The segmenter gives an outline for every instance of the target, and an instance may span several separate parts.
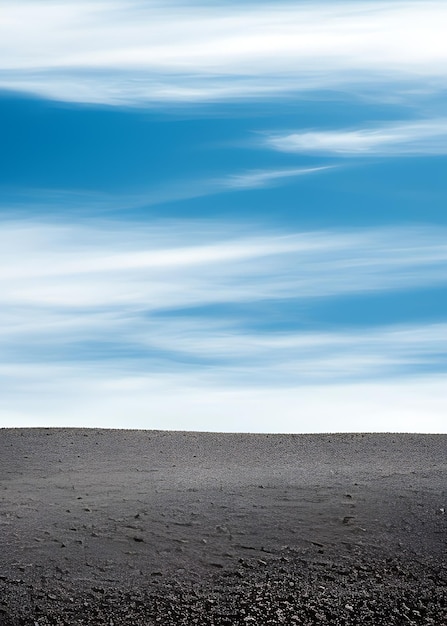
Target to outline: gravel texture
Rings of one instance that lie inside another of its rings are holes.
[[[447,435],[242,435],[60,429],[0,429],[0,626],[97,625],[257,624],[338,625],[447,625],[447,480]]]

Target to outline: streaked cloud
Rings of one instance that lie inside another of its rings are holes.
[[[446,288],[447,278],[447,232],[443,207],[442,159],[404,159],[447,155],[447,121],[444,104],[447,73],[446,4],[440,0],[254,2],[125,0],[5,0],[0,19],[0,87],[67,102],[108,105],[97,107],[55,105],[11,93],[1,100],[5,117],[4,168],[0,229],[0,425],[76,425],[264,432],[355,431],[445,431],[447,358]],[[376,167],[377,157],[397,157]]]
[[[285,299],[297,302],[310,298],[334,298],[350,293],[382,293],[389,289],[443,286],[447,280],[446,233],[441,229],[390,228],[282,233],[246,225],[200,221],[162,221],[148,225],[96,220],[75,225],[24,220],[3,223],[0,232],[0,384],[2,425],[51,425],[127,427],[294,432],[389,430],[442,432],[446,409],[445,388],[447,324],[405,323],[351,330],[257,329],[255,318],[248,321],[224,312],[229,303],[257,303],[258,314],[267,300],[280,309]],[[187,308],[215,305],[212,311]]]
[[[229,224],[169,222],[148,227],[110,222],[98,222],[76,227],[41,223],[3,223],[0,236],[0,344],[3,364],[57,361],[67,364],[83,361],[114,362],[114,367],[127,372],[141,369],[157,371],[190,369],[229,383],[246,379],[251,384],[266,378],[278,385],[390,375],[427,366],[443,369],[447,327],[443,324],[424,326],[398,325],[359,332],[259,332],[219,312],[219,305],[257,302],[261,311],[264,302],[302,301],[310,298],[337,297],[349,294],[382,293],[388,290],[424,288],[431,284],[441,286],[447,282],[447,255],[446,234],[442,229],[391,229],[289,233],[270,233],[261,229],[256,233]],[[188,311],[190,307],[216,306],[215,312],[203,315]]]
[[[175,201],[182,201],[197,198],[216,195],[223,193],[266,188],[286,184],[296,178],[307,176],[333,169],[336,166],[317,166],[315,167],[307,167],[279,169],[248,170],[203,180],[173,181],[168,185],[156,189],[152,189],[138,197],[130,200],[130,202],[148,205],[159,205]],[[129,203],[129,197],[125,200]]]
[[[81,190],[77,191],[56,189],[12,189],[14,201],[11,209],[7,205],[1,207],[3,219],[9,214],[13,220],[16,214],[53,214],[59,206],[63,206],[65,214],[73,213],[78,216],[83,215],[119,214],[123,211],[135,210],[141,207],[160,206],[167,203],[185,201],[228,193],[269,188],[289,184],[300,178],[324,173],[338,166],[332,165],[308,167],[280,168],[241,170],[229,173],[223,173],[219,176],[185,177],[173,178],[168,182],[159,183],[155,180],[146,190],[127,193],[115,193],[96,192]]]
[[[368,327],[360,331],[340,332],[279,331],[254,333],[230,324],[198,320],[193,318],[178,320],[156,324],[151,334],[154,338],[150,345],[163,351],[217,362],[237,380],[241,369],[248,368],[258,373],[264,369],[270,380],[285,385],[321,380],[360,379],[396,375],[406,368],[416,369],[420,366],[432,365],[447,369],[447,324],[409,325],[398,325],[382,327]]]
[[[375,155],[382,156],[402,156],[443,155],[447,154],[447,119],[436,119],[396,123],[392,123],[354,129],[314,131],[310,130],[271,136],[265,141],[268,146],[280,151],[295,153],[314,154],[348,157],[354,157]]]
[[[165,100],[180,101],[218,100],[288,93],[311,89],[339,88],[349,84],[387,83],[388,88],[399,89],[398,83],[416,83],[421,89],[440,90],[446,78],[447,48],[444,29],[447,9],[442,1],[414,2],[302,3],[258,4],[208,3],[186,4],[175,2],[38,2],[19,0],[3,6],[0,27],[0,85],[4,88],[30,91],[48,97],[71,101],[128,104]]]
[[[292,233],[257,231],[251,226],[233,226],[227,223],[174,221],[149,225],[99,221],[86,226],[4,222],[0,234],[0,275],[1,299],[5,306],[46,306],[83,308],[106,307],[140,308],[150,311],[225,302],[241,302],[280,298],[310,298],[355,293],[364,293],[442,284],[447,280],[447,236],[443,229],[382,228],[374,230],[316,231]]]
[[[285,169],[279,170],[257,170],[245,172],[241,174],[229,176],[220,183],[225,189],[232,190],[254,189],[257,188],[267,187],[288,179],[324,171],[332,168],[332,166],[322,166],[318,167]]]
[[[262,387],[218,385],[201,380],[197,375],[183,376],[164,374],[124,374],[113,367],[106,369],[92,363],[68,367],[40,364],[2,369],[0,420],[4,427],[27,427],[34,426],[128,428],[230,432],[299,432],[304,433],[333,432],[413,432],[444,433],[447,405],[445,376],[419,377],[352,383],[303,385],[285,388],[266,383]]]
[[[402,324],[366,328],[354,331],[305,331],[255,330],[235,320],[226,319],[223,313],[203,317],[194,314],[150,316],[150,312],[141,310],[75,311],[36,308],[32,311],[6,310],[1,313],[0,345],[2,352],[0,366],[24,365],[39,362],[43,364],[58,363],[68,367],[95,362],[99,371],[111,369],[125,377],[151,373],[155,376],[195,374],[203,383],[223,386],[264,385],[287,387],[298,385],[393,378],[425,371],[443,372],[447,371],[447,325],[443,323],[410,325]]]

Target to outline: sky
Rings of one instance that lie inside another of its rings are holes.
[[[0,16],[0,427],[67,426],[241,432],[447,432],[447,38],[447,4],[443,1],[345,1],[119,0],[4,0]]]

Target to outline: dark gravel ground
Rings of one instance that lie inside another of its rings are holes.
[[[42,626],[261,625],[266,624],[348,626],[447,626],[447,435],[241,435],[61,429],[4,429],[0,431],[0,626]]]
[[[98,581],[98,585],[78,587],[65,580],[45,580],[28,583],[3,577],[0,583],[0,626],[43,626],[58,625],[139,626],[156,624],[171,625],[245,625],[270,624],[351,626],[364,625],[378,626],[423,625],[444,626],[447,622],[447,567],[444,563],[424,562],[410,554],[403,554],[398,557],[358,550],[353,554],[337,559],[323,555],[299,553],[286,549],[279,558],[263,560],[255,559],[242,560],[237,569],[216,574],[205,581],[194,582],[172,577],[161,577],[146,586],[117,588]]]

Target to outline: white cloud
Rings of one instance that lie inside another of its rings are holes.
[[[319,166],[315,167],[308,167],[281,169],[255,170],[247,170],[232,174],[206,180],[170,181],[169,185],[155,190],[151,190],[146,194],[135,198],[132,202],[147,205],[163,204],[169,202],[201,197],[217,195],[222,193],[271,187],[285,183],[290,179],[307,176],[334,168],[336,166]]]
[[[447,339],[447,324],[401,325],[346,332],[259,331],[237,318],[221,313],[179,313],[178,308],[199,305],[260,302],[264,300],[309,298],[441,284],[447,281],[446,233],[441,229],[388,229],[285,234],[205,222],[161,222],[150,227],[110,222],[92,222],[76,226],[23,222],[3,222],[0,232],[0,394],[2,398],[1,425],[34,425],[41,424],[263,431],[394,430],[438,431],[445,429],[445,379],[439,375],[416,377],[421,370],[444,371]]]
[[[226,302],[246,302],[276,298],[305,298],[441,284],[447,280],[447,238],[443,228],[421,230],[406,228],[348,231],[320,231],[290,234],[258,232],[240,227],[238,232],[227,225],[192,221],[188,223],[171,221],[148,227],[104,222],[84,227],[3,223],[0,235],[0,300],[8,307],[32,306],[85,308],[116,307],[153,311],[162,309]]]
[[[342,384],[330,385],[308,385],[286,388],[266,384],[262,387],[242,386],[217,386],[198,380],[197,376],[149,375],[121,375],[112,368],[108,371],[99,370],[96,364],[78,367],[50,367],[41,364],[14,372],[8,368],[9,378],[3,378],[0,423],[6,427],[59,426],[185,430],[232,432],[413,432],[439,433],[446,432],[447,397],[445,393],[446,380],[444,376]]]
[[[225,379],[225,370],[229,370],[232,381],[237,380],[241,371],[252,372],[253,378],[267,378],[287,384],[323,380],[345,380],[355,378],[384,377],[398,373],[405,368],[417,369],[421,365],[442,365],[447,348],[447,325],[442,323],[426,325],[399,325],[377,328],[371,327],[351,332],[261,331],[255,332],[241,328],[236,324],[187,318],[182,320],[166,320],[151,327],[150,322],[145,328],[136,326],[130,334],[137,343],[192,359],[205,358],[221,367]]]
[[[228,190],[235,190],[261,188],[269,186],[285,179],[317,173],[331,168],[331,166],[321,166],[319,167],[286,169],[278,170],[256,170],[245,172],[242,174],[230,176],[223,180],[221,185]]]
[[[215,100],[299,91],[303,89],[337,87],[352,83],[385,82],[391,88],[398,81],[414,81],[425,88],[436,89],[446,80],[447,46],[444,29],[447,9],[442,1],[415,2],[301,3],[260,4],[206,3],[195,4],[144,2],[76,2],[15,0],[4,3],[0,25],[0,85],[5,88],[22,89],[64,100],[118,104],[162,100]]]
[[[369,231],[320,231],[289,234],[232,229],[231,225],[173,221],[145,228],[139,224],[125,226],[119,222],[99,222],[88,227],[76,227],[4,222],[0,234],[0,298],[4,307],[43,306],[79,309],[117,307],[150,311],[224,302],[246,302],[276,298],[307,298],[442,284],[447,280],[447,238],[443,229],[380,229]]]
[[[28,214],[31,201],[34,213],[47,214],[58,207],[63,206],[65,216],[73,212],[78,219],[81,215],[90,216],[93,211],[97,214],[135,209],[167,203],[246,190],[266,188],[286,184],[293,179],[325,172],[338,166],[331,165],[309,167],[260,169],[254,170],[240,170],[235,173],[206,178],[174,178],[167,183],[156,184],[156,182],[145,191],[131,194],[127,193],[122,195],[117,192],[112,193],[68,190],[53,190],[34,188],[14,191],[16,198],[14,208],[2,207],[3,220],[9,215],[11,220],[15,218],[18,210]]]
[[[95,358],[105,362],[116,359],[117,368],[138,369],[143,359],[146,368],[184,367],[185,362],[200,370],[212,363],[211,374],[223,380],[266,379],[289,384],[309,381],[372,377],[386,373],[395,375],[404,369],[439,364],[439,351],[447,341],[447,326],[440,324],[427,327],[397,327],[348,333],[252,332],[236,321],[220,317],[218,308],[213,315],[169,315],[190,307],[261,302],[268,300],[296,300],[440,285],[447,281],[447,257],[446,234],[443,230],[381,229],[370,231],[296,233],[292,235],[262,232],[248,234],[224,224],[169,222],[148,227],[109,222],[76,227],[4,222],[0,235],[0,345],[5,363],[56,360],[67,362]]]
[[[173,317],[162,315],[152,316],[145,310],[128,311],[122,310],[65,311],[39,308],[29,311],[23,309],[5,310],[0,314],[0,340],[1,352],[0,365],[34,361],[70,363],[97,361],[99,370],[111,363],[126,375],[143,370],[147,372],[194,370],[198,376],[214,383],[235,384],[239,382],[288,386],[350,380],[362,380],[400,375],[404,372],[416,372],[427,367],[443,370],[447,365],[444,355],[447,351],[447,325],[442,323],[427,325],[399,325],[346,332],[329,332],[254,330],[239,320],[226,317],[217,311],[211,316],[192,314]]]
[[[353,157],[374,155],[385,156],[409,156],[447,154],[447,119],[436,119],[407,122],[392,123],[364,128],[328,131],[317,131],[309,130],[292,133],[274,135],[267,138],[265,143],[270,147],[280,151],[298,153]]]

